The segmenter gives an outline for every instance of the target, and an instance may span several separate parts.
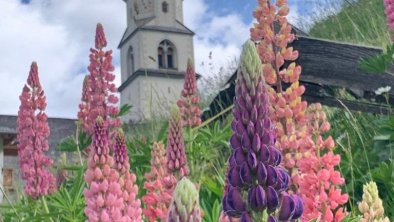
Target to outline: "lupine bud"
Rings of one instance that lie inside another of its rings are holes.
[[[360,222],[389,222],[388,218],[384,216],[384,210],[383,206],[382,201],[379,197],[377,186],[375,182],[372,181],[363,186],[363,195],[362,202],[358,203],[358,207],[363,216],[360,220]]]
[[[79,116],[81,122],[84,130],[89,134],[93,134],[94,125],[97,117],[101,116],[104,120],[108,122],[110,128],[119,127],[121,123],[119,118],[112,118],[117,117],[119,110],[117,107],[118,99],[116,95],[117,89],[114,82],[116,76],[113,74],[114,68],[112,64],[112,50],[104,51],[103,49],[107,44],[102,25],[97,23],[95,42],[95,49],[90,49],[90,64],[88,68],[89,72],[88,79],[84,85],[82,103],[81,113]],[[82,110],[83,107],[86,110]]]
[[[123,201],[122,218],[126,221],[142,222],[142,216],[141,201],[136,197],[138,193],[138,187],[136,184],[136,175],[129,171],[130,166],[129,163],[129,159],[126,145],[125,140],[125,136],[122,130],[120,128],[117,133],[115,138],[114,159],[114,167],[119,173],[119,183],[121,187],[122,191]]]
[[[181,118],[178,108],[174,107],[171,113],[171,118],[169,121],[169,126],[167,138],[167,161],[166,165],[167,167],[167,171],[172,174],[175,174],[179,181],[179,179],[189,174],[189,169],[187,165],[187,161],[183,136],[183,132]]]
[[[145,175],[146,181],[144,184],[144,188],[148,191],[142,199],[145,204],[145,209],[143,209],[143,213],[149,222],[159,221],[157,220],[166,221],[168,213],[168,209],[171,203],[171,196],[176,184],[176,179],[173,175],[168,173],[166,167],[166,153],[165,149],[164,144],[155,142],[153,145],[153,148],[151,152],[151,171]]]
[[[124,208],[122,187],[119,182],[119,172],[111,167],[114,165],[114,160],[109,154],[109,135],[108,124],[99,116],[96,121],[94,135],[93,134],[92,146],[88,160],[88,165],[85,174],[85,180],[87,184],[87,187],[84,191],[84,195],[87,206],[84,211],[87,217],[89,222],[100,221],[97,219],[101,217],[101,221],[122,221],[122,211]]]
[[[197,93],[197,89],[196,76],[193,61],[189,59],[187,64],[187,68],[185,78],[184,87],[181,93],[181,99],[176,102],[180,110],[181,116],[182,116],[183,126],[193,127],[197,126],[201,124],[201,111],[199,107],[199,103],[200,99]]]
[[[199,202],[199,195],[195,185],[188,179],[184,176],[178,183],[173,193],[172,200],[170,208],[168,215],[167,222],[198,222],[202,221],[201,218]]]
[[[264,81],[261,71],[262,67],[254,43],[248,41],[244,46],[241,56],[241,62],[238,72],[234,104],[233,135],[230,140],[233,151],[229,161],[228,184],[223,200],[223,210],[228,216],[233,217],[240,218],[240,221],[253,221],[253,218],[261,218],[263,216],[262,212],[266,211],[271,220],[277,220],[273,217],[273,213],[281,207],[281,198],[285,198],[289,177],[286,171],[279,167],[282,157],[280,151],[274,146],[275,136],[273,125],[268,115],[269,103]],[[297,217],[294,216],[295,209],[295,202],[300,203],[303,202],[298,200],[299,196],[291,196],[291,200],[293,204],[291,214],[286,213],[284,209],[280,219],[293,220],[297,219],[302,215],[303,208],[297,205]],[[286,209],[286,202],[281,208]]]
[[[48,137],[50,132],[45,112],[46,104],[46,98],[39,80],[37,63],[33,62],[28,76],[27,83],[24,87],[20,96],[21,106],[20,104],[17,120],[17,125],[18,153],[22,179],[26,180],[25,181],[24,189],[27,195],[28,195],[35,199],[53,193],[56,189],[56,177],[47,169],[52,166],[53,161],[47,156],[44,154],[49,150],[48,141]]]

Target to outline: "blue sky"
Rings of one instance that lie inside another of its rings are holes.
[[[0,43],[0,51],[8,53],[0,61],[0,82],[8,82],[0,88],[0,101],[1,107],[0,114],[17,114],[19,103],[18,97],[26,80],[30,65],[32,61],[38,61],[41,82],[47,94],[48,104],[47,112],[49,116],[75,118],[79,104],[83,79],[87,72],[89,48],[93,45],[95,27],[97,22],[101,22],[104,26],[109,46],[113,51],[116,78],[118,86],[120,82],[120,66],[119,53],[117,46],[126,27],[126,12],[124,0],[0,0]],[[252,12],[257,4],[257,0],[184,0],[184,23],[196,33],[194,40],[195,62],[197,71],[205,76],[215,73],[222,67],[227,68],[238,57],[242,43],[249,37],[249,29],[252,24]],[[300,0],[288,0],[291,7],[290,21],[304,16],[301,10],[309,7]],[[207,61],[210,53],[212,53],[212,60]],[[212,67],[207,66],[208,61],[213,63]]]

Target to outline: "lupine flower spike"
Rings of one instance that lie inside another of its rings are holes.
[[[109,128],[115,127],[119,127],[121,123],[119,118],[110,118],[117,115],[119,111],[117,107],[118,98],[115,94],[118,92],[114,82],[115,76],[113,73],[114,69],[112,62],[112,50],[106,51],[102,50],[107,46],[107,44],[102,25],[98,23],[96,30],[95,45],[95,49],[90,49],[90,64],[88,68],[89,71],[88,80],[86,84],[88,88],[83,90],[89,95],[83,95],[83,100],[85,99],[88,101],[81,103],[86,103],[85,107],[88,109],[86,119],[81,119],[83,121],[83,128],[87,133],[92,134],[97,116],[101,116],[106,122],[107,120]]]
[[[88,158],[88,163],[87,170],[84,177],[88,187],[84,191],[84,195],[86,203],[85,213],[89,222],[95,222],[99,221],[102,222],[123,221],[122,209],[124,208],[123,195],[119,181],[119,172],[111,167],[114,165],[114,160],[109,154],[109,134],[108,125],[102,117],[97,117],[90,154]]]
[[[276,145],[282,152],[284,156],[284,165],[291,173],[291,187],[293,192],[301,194],[305,204],[305,210],[302,221],[309,221],[318,217],[323,221],[340,221],[345,215],[343,208],[338,206],[347,202],[347,194],[342,194],[338,186],[345,183],[339,172],[333,169],[340,163],[340,157],[333,154],[334,142],[331,137],[324,139],[321,135],[329,130],[330,126],[319,104],[313,105],[307,110],[307,101],[302,101],[301,97],[305,91],[305,87],[299,84],[299,79],[301,72],[301,67],[294,62],[298,57],[298,52],[286,46],[295,39],[295,35],[291,32],[292,29],[286,18],[289,12],[286,0],[277,0],[275,5],[269,0],[260,0],[258,7],[253,14],[258,23],[251,30],[251,38],[257,43],[263,72],[266,80],[271,104],[270,116],[275,123],[277,139]],[[285,83],[291,86],[284,88]],[[289,65],[285,66],[285,60]],[[278,30],[273,28],[279,26]]]
[[[181,117],[179,111],[177,107],[173,107],[171,113],[171,117],[169,122],[169,126],[167,140],[167,164],[166,164],[168,172],[175,175],[178,180],[183,177],[189,175],[189,168],[188,168],[184,142],[182,124]]]
[[[303,156],[299,161],[299,169],[301,173],[298,181],[299,187],[299,191],[303,198],[305,203],[305,209],[303,221],[307,221],[318,218],[322,221],[326,222],[337,221],[341,221],[346,215],[342,206],[348,201],[348,195],[342,193],[339,187],[346,182],[339,172],[334,167],[339,165],[340,161],[340,155],[335,155],[333,151],[335,143],[331,136],[324,140],[322,135],[326,133],[330,128],[326,115],[320,104],[311,104],[308,108],[307,114],[309,122],[307,136],[301,146],[301,150],[306,150]]]
[[[178,183],[174,191],[170,208],[168,215],[167,222],[201,222],[201,216],[199,202],[199,194],[197,190],[195,185],[188,179],[184,176]]]
[[[383,206],[382,201],[379,197],[378,189],[376,183],[372,181],[363,186],[363,193],[362,202],[358,203],[358,207],[363,216],[360,220],[360,222],[389,222],[388,218],[384,216],[384,210]]]
[[[180,110],[181,116],[182,116],[183,126],[188,127],[193,127],[197,126],[201,124],[201,111],[199,107],[200,98],[199,97],[197,91],[196,75],[195,73],[193,61],[189,59],[187,64],[187,68],[185,78],[184,87],[181,93],[181,99],[176,102]]]
[[[384,0],[384,4],[386,17],[387,23],[388,28],[391,34],[391,39],[394,43],[394,0]]]
[[[83,127],[85,123],[86,124],[87,124],[89,113],[89,101],[90,91],[89,80],[89,76],[85,76],[83,83],[82,94],[81,98],[81,102],[79,106],[78,119],[80,123]]]
[[[223,210],[228,216],[239,218],[242,222],[267,220],[270,221],[286,221],[298,219],[303,214],[303,203],[300,197],[296,195],[289,195],[286,192],[290,178],[286,170],[279,166],[281,162],[282,156],[279,150],[275,146],[275,136],[273,124],[269,117],[269,103],[264,81],[261,64],[256,48],[253,42],[249,41],[244,45],[240,60],[240,66],[238,70],[235,96],[232,127],[233,133],[230,142],[232,149],[232,154],[229,161],[228,186],[226,193],[223,199]]]
[[[163,143],[155,143],[153,144],[153,148],[151,152],[151,171],[145,175],[146,181],[144,184],[144,188],[148,191],[142,199],[146,206],[146,208],[142,210],[149,222],[154,222],[160,220],[165,222],[168,215],[168,209],[171,203],[172,195],[174,189],[176,185],[176,178],[171,174],[167,172],[166,163],[166,151]]]
[[[138,190],[138,186],[134,183],[136,183],[136,175],[130,172],[129,158],[125,141],[125,136],[122,130],[120,128],[116,135],[115,140],[114,157],[115,163],[114,167],[119,173],[119,183],[121,187],[123,200],[124,204],[122,214],[124,221],[137,222],[142,222],[142,216],[141,201],[137,198]]]
[[[28,76],[27,83],[23,88],[20,98],[21,103],[19,109],[17,120],[17,126],[18,152],[20,164],[21,175],[25,182],[24,189],[25,193],[35,199],[53,193],[56,189],[56,177],[47,169],[52,166],[53,161],[47,156],[44,155],[49,149],[48,142],[48,138],[50,131],[47,121],[47,117],[45,113],[46,103],[46,98],[39,80],[37,63],[33,62]]]

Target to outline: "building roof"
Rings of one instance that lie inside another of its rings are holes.
[[[290,46],[299,51],[299,56],[296,63],[302,66],[302,73],[300,77],[300,84],[305,85],[306,90],[302,98],[309,102],[319,102],[325,105],[332,106],[341,107],[345,106],[352,110],[375,113],[383,113],[389,109],[383,96],[378,96],[373,92],[382,86],[394,86],[394,76],[387,73],[367,73],[359,68],[361,59],[377,55],[383,51],[379,48],[357,45],[346,43],[314,38],[306,36],[299,36]],[[235,84],[237,73],[236,71],[215,98],[208,108],[203,114],[204,119],[214,116],[232,105],[235,94]],[[348,100],[336,97],[331,91],[336,88],[344,88],[349,93],[355,96],[359,100]],[[394,102],[394,93],[390,92],[389,102],[393,108]]]
[[[153,25],[149,25],[150,22],[156,18],[156,15],[151,17],[136,21],[137,28],[133,29],[129,27],[127,27],[117,48],[121,48],[125,42],[126,42],[138,32],[141,31],[148,31],[163,32],[167,32],[180,34],[187,35],[194,35],[194,32],[192,31],[188,28],[182,23],[177,20],[175,21],[181,26],[179,27],[170,27]]]
[[[57,146],[61,140],[67,137],[71,136],[75,134],[76,128],[75,119],[57,118],[48,118],[48,122],[50,129],[49,144],[51,152],[52,151],[56,150]],[[16,134],[17,120],[17,116],[9,115],[0,115],[0,134]]]

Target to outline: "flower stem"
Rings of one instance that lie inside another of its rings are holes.
[[[48,214],[49,216],[49,210],[46,199],[45,200],[44,196],[43,196],[40,198],[43,205],[44,209],[47,215]],[[53,222],[53,220],[50,216],[50,221]]]

